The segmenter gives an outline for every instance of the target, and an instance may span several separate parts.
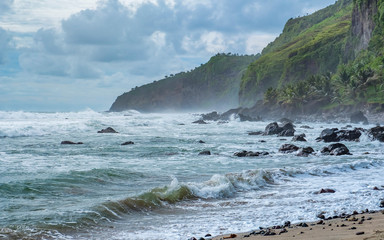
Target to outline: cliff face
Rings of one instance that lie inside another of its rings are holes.
[[[355,0],[355,5],[353,10],[352,19],[352,36],[355,36],[357,38],[357,42],[355,46],[355,53],[357,53],[364,49],[368,48],[376,24],[374,18],[378,12],[378,0],[369,0],[357,1]]]
[[[230,108],[238,106],[238,95],[241,78],[243,73],[249,64],[258,58],[258,56],[242,56],[226,54],[218,54],[210,59],[209,62],[189,72],[183,72],[152,83],[134,89],[118,97],[112,105],[109,111],[122,111],[132,109],[144,112],[178,111],[199,110],[226,110]]]

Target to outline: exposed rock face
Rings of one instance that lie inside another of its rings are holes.
[[[350,119],[351,123],[362,123],[366,125],[370,124],[369,123],[368,120],[366,116],[364,116],[363,112],[359,111],[354,113],[350,116]]]
[[[372,36],[373,31],[375,27],[374,17],[377,12],[377,0],[365,0],[360,2],[362,4],[356,4],[352,15],[352,34],[358,38],[357,46],[355,46],[355,52],[359,52],[364,49],[367,49]]]
[[[349,130],[338,130],[337,128],[334,128],[330,129],[324,129],[316,140],[318,141],[331,142],[350,141],[359,141],[359,139],[361,135],[361,133],[359,129]]]

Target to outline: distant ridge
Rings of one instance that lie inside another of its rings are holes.
[[[132,109],[144,112],[174,111],[197,110],[225,110],[229,108],[238,106],[238,95],[241,78],[248,65],[259,57],[259,55],[250,55],[241,56],[234,54],[218,54],[205,63],[191,71],[179,73],[140,87],[137,87],[126,93],[118,97],[112,105],[109,111],[122,111]]]

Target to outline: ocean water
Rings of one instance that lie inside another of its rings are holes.
[[[226,123],[211,122],[206,125],[191,124],[200,117],[196,114],[143,114],[133,111],[118,113],[100,113],[89,110],[83,112],[67,113],[0,112],[0,239],[185,239],[204,236],[209,233],[213,235],[254,230],[261,226],[282,224],[286,221],[296,222],[316,220],[316,215],[323,211],[327,217],[346,212],[379,209],[380,199],[384,197],[384,191],[373,191],[374,187],[383,188],[384,182],[384,152],[383,143],[369,140],[364,134],[359,142],[344,142],[353,155],[349,156],[323,156],[319,153],[308,157],[298,157],[293,154],[282,154],[277,151],[282,144],[291,142],[291,138],[284,138],[273,136],[249,136],[246,132],[263,130],[269,122],[240,122],[236,118]],[[342,127],[347,124],[301,123],[296,126],[297,133],[306,133],[307,143],[293,143],[299,146],[311,146],[317,151],[328,144],[314,141],[324,127]],[[234,157],[234,153],[241,150],[254,151],[269,151],[269,156],[242,158]],[[113,127],[119,134],[100,134],[96,132],[107,127]],[[331,188],[337,191],[333,194],[314,194],[322,188]],[[85,143],[82,145],[60,145],[65,140]],[[203,157],[197,153],[209,149],[213,155]],[[121,146],[126,141],[133,141],[135,145]],[[302,129],[300,125],[310,125],[314,129]],[[207,142],[202,145],[199,140]]]

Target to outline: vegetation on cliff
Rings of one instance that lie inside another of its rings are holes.
[[[139,87],[134,88],[129,92],[118,97],[111,107],[109,111],[122,111],[132,109],[146,112],[161,111],[201,110],[226,110],[229,108],[238,106],[238,95],[241,78],[245,70],[249,64],[257,59],[260,55],[248,55],[242,56],[230,54],[218,54],[210,59],[207,63],[188,72],[183,72],[173,75],[168,76],[161,80]]]
[[[240,104],[243,106],[253,106],[258,100],[262,99],[265,92],[269,87],[280,88],[292,83],[303,80],[315,74],[324,74],[328,72],[335,72],[340,63],[347,61],[348,57],[345,48],[347,39],[350,32],[352,16],[353,4],[351,0],[339,0],[338,2],[311,15],[289,20],[286,24],[282,34],[273,42],[268,45],[263,51],[261,57],[249,66],[242,80],[240,91]]]
[[[384,0],[355,0],[352,25],[346,46],[354,46],[354,50],[358,49],[361,51],[353,51],[356,56],[348,62],[338,64],[335,73],[328,72],[324,74],[320,74],[309,76],[304,81],[293,82],[282,87],[271,87],[265,92],[263,103],[270,106],[280,106],[281,108],[288,109],[296,113],[307,113],[320,112],[329,109],[341,107],[350,107],[351,109],[369,105],[378,111],[384,111]],[[364,45],[364,41],[367,41],[365,49],[361,50]],[[374,26],[364,32],[364,28],[370,28],[369,26]],[[359,29],[360,33],[356,33],[355,29]]]

